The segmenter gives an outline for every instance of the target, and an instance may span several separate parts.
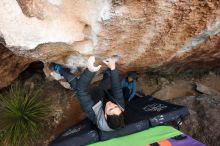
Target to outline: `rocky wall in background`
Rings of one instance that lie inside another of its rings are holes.
[[[0,89],[7,86],[11,84],[11,82],[15,80],[21,72],[27,68],[30,62],[31,64],[32,60],[27,58],[21,57],[18,56],[14,54],[9,50],[6,48],[1,44],[0,45]]]

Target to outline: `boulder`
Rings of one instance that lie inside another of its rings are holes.
[[[0,89],[7,86],[11,84],[11,82],[15,80],[22,71],[25,70],[28,66],[33,60],[29,59],[30,58],[21,57],[16,55],[12,52],[6,48],[1,44],[0,45],[0,80]]]
[[[183,105],[188,107],[190,112],[190,117],[187,119],[185,121],[181,127],[181,131],[182,131],[187,134],[204,143],[211,146],[216,146],[220,145],[219,139],[220,133],[220,118],[219,114],[220,108],[220,96],[201,95],[199,96],[191,96],[178,98],[170,100],[170,101],[175,103],[178,104]]]
[[[172,82],[174,83],[171,84],[165,85],[167,86],[162,86],[161,89],[154,93],[153,96],[160,99],[165,100],[181,97],[188,96],[195,96],[197,94],[194,90],[191,82],[189,81],[187,81],[182,79],[178,79]]]
[[[220,36],[219,38],[220,24],[219,12],[220,5],[220,1],[204,1],[196,0],[192,2],[175,0],[167,1],[162,0],[148,1],[141,0],[139,1],[133,1],[115,0],[111,1],[105,0],[90,0],[92,1],[83,0],[79,1],[75,0],[50,0],[46,1],[30,0],[1,0],[0,4],[1,12],[0,33],[6,44],[14,53],[19,54],[47,62],[54,61],[64,64],[71,63],[78,66],[85,66],[85,61],[88,55],[96,55],[100,60],[115,54],[120,55],[122,59],[119,64],[119,68],[124,71],[151,68],[155,68],[162,69],[163,66],[170,71],[180,71],[195,68],[208,68],[218,66],[217,62],[220,58],[219,48]],[[203,67],[198,63],[204,63]],[[78,57],[81,61],[76,61]]]
[[[211,88],[199,83],[196,83],[196,90],[204,94],[211,95],[215,95],[213,96],[219,95],[220,97],[220,93],[217,91]]]
[[[0,41],[15,54],[44,62],[56,62],[67,66],[77,67],[75,66],[85,67],[88,56],[95,55],[99,63],[104,59],[113,55],[118,55],[122,58],[118,64],[118,69],[123,73],[133,70],[142,71],[147,69],[151,69],[166,72],[184,72],[190,70],[207,70],[219,67],[220,55],[219,49],[220,39],[220,1],[213,0],[207,1],[196,0],[194,1],[169,0],[170,1],[158,0],[151,1],[141,0],[137,1],[113,0],[51,0],[44,1],[34,0],[1,0],[0,5],[0,13],[1,17],[0,26]],[[1,74],[0,78],[4,78]]]

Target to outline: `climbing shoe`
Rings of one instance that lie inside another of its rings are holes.
[[[49,69],[56,72],[57,73],[61,74],[62,70],[64,70],[64,69],[60,64],[52,63],[49,65]]]

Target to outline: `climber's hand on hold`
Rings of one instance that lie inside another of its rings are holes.
[[[109,57],[111,58],[108,58],[104,60],[103,59],[103,63],[105,63],[111,70],[115,70],[115,65],[117,61],[114,57]]]
[[[95,66],[94,67],[95,60],[95,56],[90,56],[87,63],[87,67],[90,72],[97,72],[101,67],[101,65]]]

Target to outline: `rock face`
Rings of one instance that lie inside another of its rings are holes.
[[[4,87],[9,85],[12,81],[16,79],[19,74],[27,67],[32,60],[31,60],[27,58],[21,57],[15,55],[1,44],[0,45],[0,79],[0,89]]]
[[[124,73],[130,70],[154,69],[167,72],[181,72],[193,69],[211,69],[219,66],[220,56],[220,1],[214,0],[204,1],[196,0],[192,1],[184,0],[140,0],[136,1],[132,0],[73,0],[1,0],[0,5],[0,12],[1,16],[0,27],[0,35],[4,40],[7,47],[16,54],[22,55],[27,57],[45,62],[56,62],[70,66],[85,66],[88,55],[94,55],[100,60],[115,54],[120,55],[122,58],[119,63],[119,69]]]
[[[220,96],[220,93],[219,92],[204,85],[199,83],[197,83],[196,86],[197,86],[196,89],[197,90],[202,93],[209,95],[211,95]]]
[[[220,105],[220,97],[218,96],[201,95],[201,96],[196,97],[192,96],[175,99],[171,101],[178,104],[184,105],[188,107],[190,112],[190,117],[186,120],[181,129],[184,133],[188,134],[199,140],[207,145],[213,146],[217,146],[220,145],[219,139],[220,137],[220,119],[219,115]]]

